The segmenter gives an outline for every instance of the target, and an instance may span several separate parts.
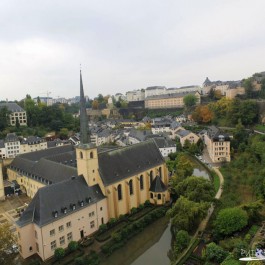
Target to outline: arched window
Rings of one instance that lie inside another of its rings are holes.
[[[153,200],[153,193],[150,193],[150,196]]]
[[[159,175],[161,179],[162,177],[162,169],[163,168],[159,167]]]
[[[161,200],[161,194],[159,192],[158,196],[158,200]]]
[[[133,195],[133,181],[131,180],[130,179],[129,184],[130,195]]]
[[[150,186],[153,180],[153,171],[151,169],[150,174]]]
[[[120,183],[117,188],[118,192],[118,200],[122,200],[122,187]]]
[[[144,188],[143,175],[141,175],[140,178],[139,182],[140,180],[140,190],[143,190]]]
[[[90,152],[90,158],[93,158],[93,152]]]
[[[80,158],[83,159],[83,154],[80,150]]]
[[[104,224],[104,218],[102,216],[101,220],[101,224]]]

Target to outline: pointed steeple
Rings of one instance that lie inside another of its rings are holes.
[[[88,122],[86,110],[84,92],[83,87],[82,76],[81,69],[80,72],[80,140],[81,144],[86,144],[90,143],[90,140],[88,128]]]

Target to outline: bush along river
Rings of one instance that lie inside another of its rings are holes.
[[[156,265],[170,265],[170,260],[167,254],[170,252],[171,248],[172,235],[171,232],[169,219],[166,217],[162,217],[143,230],[143,231],[132,238],[121,248],[115,251],[112,255],[101,261],[100,265],[145,265],[149,264]],[[210,179],[209,173],[207,172],[205,168],[194,159],[193,161],[194,167],[193,175]]]

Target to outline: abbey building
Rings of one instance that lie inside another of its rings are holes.
[[[87,118],[85,110],[83,84],[80,72],[80,123],[81,143],[75,148],[71,146],[64,146],[25,154],[15,157],[8,170],[8,175],[11,180],[17,180],[27,194],[33,199],[16,224],[18,233],[18,240],[22,257],[26,258],[37,253],[44,261],[54,255],[54,250],[59,247],[66,248],[71,240],[77,241],[96,232],[101,224],[107,223],[110,218],[116,218],[123,214],[129,213],[133,207],[137,207],[147,200],[156,205],[161,205],[169,201],[169,193],[167,189],[168,181],[168,171],[164,160],[154,140],[151,140],[137,144],[120,148],[116,147],[110,148],[102,148],[94,146],[90,141]]]

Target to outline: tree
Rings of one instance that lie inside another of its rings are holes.
[[[3,107],[1,108],[0,109],[0,131],[2,131],[6,128],[8,127],[9,119],[9,114],[10,114],[7,108],[8,107]]]
[[[227,257],[228,253],[215,243],[213,242],[212,242],[207,245],[206,246],[206,254],[205,252],[206,259],[211,261],[218,262],[219,264]]]
[[[201,202],[199,203],[191,201],[186,198],[182,196],[180,196],[180,197],[176,202],[171,209],[169,209],[167,213],[172,219],[172,226],[175,231],[182,230],[191,231],[202,219],[202,218],[206,216],[210,203],[206,202]]]
[[[183,99],[183,101],[186,107],[189,109],[194,106],[195,106],[198,100],[196,96],[193,94],[190,94],[186,95]]]
[[[215,224],[215,229],[219,234],[224,235],[230,235],[237,231],[239,231],[243,228],[248,224],[248,216],[246,212],[240,208],[236,207],[232,208],[228,208],[221,210],[218,214],[214,226]]]
[[[252,82],[253,82],[253,78],[252,77],[244,80],[243,81],[243,86],[245,89],[245,93],[248,98],[253,98],[253,90],[254,90]]]
[[[197,106],[195,110],[192,114],[192,118],[195,119],[193,120],[199,123],[208,123],[212,120],[214,116],[212,111],[209,109],[208,105],[199,105],[201,106]]]
[[[190,241],[190,237],[187,231],[183,230],[181,230],[177,232],[175,242],[175,251],[177,252],[176,254],[180,253],[183,250],[188,246]]]
[[[65,255],[65,250],[62,248],[56,248],[54,252],[54,255],[55,259],[59,261],[59,264],[60,262],[63,258]]]
[[[190,200],[197,202],[206,201],[210,202],[213,201],[215,193],[214,188],[210,181],[203,178],[204,177],[199,177],[191,176],[178,183],[178,184],[175,189],[178,196],[183,196]]]
[[[12,248],[13,244],[15,244],[15,239],[13,234],[10,229],[10,225],[6,223],[2,224],[0,224],[0,264],[7,265],[12,264],[13,259],[14,257],[9,252]]]
[[[93,100],[92,105],[92,109],[98,109],[99,108],[99,104],[98,100]]]

